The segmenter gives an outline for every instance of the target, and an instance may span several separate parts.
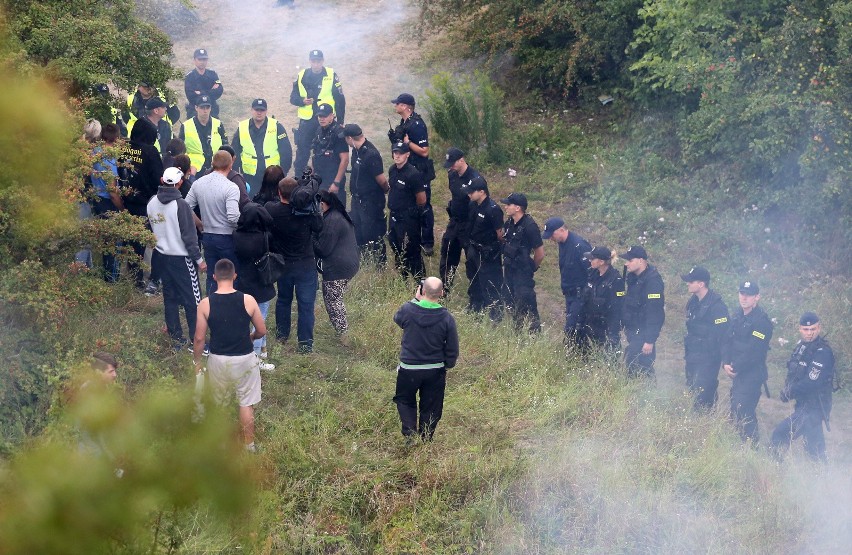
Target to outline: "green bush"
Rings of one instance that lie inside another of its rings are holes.
[[[503,160],[502,142],[504,121],[501,108],[502,94],[484,73],[477,72],[473,79],[460,80],[446,73],[437,74],[432,79],[432,88],[426,91],[426,104],[433,130],[448,143],[467,152],[481,148],[489,160],[496,162]]]

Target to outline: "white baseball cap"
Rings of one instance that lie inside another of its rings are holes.
[[[163,176],[163,182],[170,185],[175,185],[179,183],[185,174],[177,167],[169,167],[164,171]]]

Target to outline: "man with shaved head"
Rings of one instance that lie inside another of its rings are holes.
[[[397,369],[396,393],[393,399],[397,406],[402,425],[402,433],[408,445],[412,445],[418,433],[423,441],[431,441],[436,427],[442,415],[447,369],[454,367],[459,353],[459,343],[456,322],[447,309],[439,304],[444,288],[442,281],[435,277],[429,277],[421,281],[415,293],[415,298],[400,307],[393,320],[403,331],[400,359]],[[419,408],[419,420],[417,397],[418,391],[420,395]]]

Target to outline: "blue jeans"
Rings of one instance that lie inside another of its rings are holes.
[[[266,344],[267,335],[259,339],[258,339],[253,342],[254,352],[259,355],[262,349]],[[258,303],[258,305],[264,321],[265,322],[267,317],[270,304],[271,301],[265,301],[267,302]],[[254,331],[254,327],[252,325],[252,332]]]
[[[317,293],[318,281],[318,275],[314,266],[306,269],[290,269],[277,281],[278,293],[275,310],[276,322],[276,338],[285,340],[289,338],[291,329],[291,309],[294,293],[297,301],[297,335],[299,346],[303,348],[312,349],[313,341],[313,333],[315,321],[314,310]]]
[[[208,296],[216,291],[217,286],[213,278],[216,263],[221,259],[227,258],[233,262],[237,267],[237,259],[234,246],[233,238],[231,235],[203,233],[202,238],[202,243],[204,251],[204,258],[207,265],[207,271],[206,292]],[[236,272],[239,273],[238,267]]]

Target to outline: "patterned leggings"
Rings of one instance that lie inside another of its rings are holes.
[[[348,328],[346,309],[343,300],[343,296],[350,280],[342,279],[344,280],[322,281],[322,291],[324,303],[331,323],[338,334],[346,332]]]

